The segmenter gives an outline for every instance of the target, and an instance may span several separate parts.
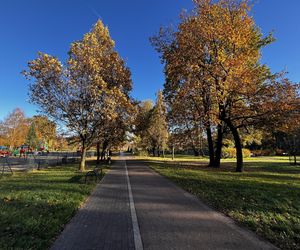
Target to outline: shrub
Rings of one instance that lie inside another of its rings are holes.
[[[149,156],[149,155],[148,151],[144,150],[140,150],[142,151],[138,151],[137,150],[136,155],[141,156]]]
[[[222,158],[235,158],[236,156],[236,152],[235,148],[230,148],[224,147],[222,150]]]
[[[252,154],[250,150],[248,149],[242,149],[243,153],[243,157],[246,158],[248,158],[252,156]]]
[[[236,149],[234,148],[226,148],[226,147],[222,149],[222,158],[236,158]],[[242,149],[243,153],[243,157],[246,158],[251,157],[251,153],[252,154],[250,150],[248,149]]]

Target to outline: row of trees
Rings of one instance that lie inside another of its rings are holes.
[[[84,171],[86,150],[97,145],[98,156],[107,149],[123,142],[130,131],[136,135],[135,141],[141,148],[158,155],[162,154],[168,143],[173,148],[180,143],[192,147],[196,154],[201,154],[198,145],[207,145],[210,158],[210,166],[219,167],[224,140],[232,137],[236,149],[237,171],[243,171],[242,135],[258,128],[271,131],[292,130],[291,124],[298,124],[299,108],[298,85],[291,83],[283,73],[273,74],[267,66],[261,63],[261,49],[275,40],[271,35],[264,37],[249,14],[250,6],[247,0],[238,1],[226,0],[194,0],[195,7],[191,14],[183,14],[177,29],[161,29],[159,34],[150,40],[161,56],[165,69],[166,80],[163,92],[158,92],[156,105],[148,101],[140,103],[135,102],[130,96],[132,84],[130,71],[123,60],[116,51],[107,27],[99,20],[90,32],[84,35],[83,39],[71,44],[68,60],[63,64],[55,57],[40,52],[38,58],[30,62],[24,74],[31,81],[30,92],[31,101],[41,107],[41,110],[51,118],[62,123],[74,134],[74,138],[81,143],[82,153],[80,170]]]
[[[8,147],[11,149],[19,147],[24,144],[28,145],[34,149],[37,149],[42,147],[52,149],[58,146],[57,143],[57,137],[56,124],[50,121],[46,116],[42,116],[38,115],[31,118],[26,118],[25,114],[21,109],[17,108],[6,117],[4,121],[0,122],[0,144]]]
[[[142,151],[147,154],[151,154],[154,156],[160,156],[162,153],[164,156],[164,151],[167,147],[168,139],[169,135],[168,130],[168,124],[166,115],[167,111],[166,106],[163,99],[163,95],[160,90],[157,94],[157,99],[154,107],[152,101],[144,101],[140,103],[137,108],[137,114],[134,123],[135,125],[133,131],[135,136],[134,139],[134,146],[137,150]]]
[[[84,172],[85,168],[86,151],[96,145],[98,153],[120,143],[124,140],[126,132],[130,127],[132,117],[131,113],[134,113],[135,107],[134,102],[130,97],[130,92],[132,88],[131,74],[124,61],[115,50],[115,43],[111,38],[107,27],[99,20],[89,33],[85,34],[81,40],[72,43],[70,48],[68,60],[63,64],[55,57],[42,53],[38,53],[38,58],[28,63],[28,69],[22,73],[31,81],[29,93],[32,102],[40,107],[42,111],[54,120],[63,124],[67,129],[73,133],[73,137],[81,143],[81,155],[80,170]]]
[[[205,130],[210,159],[210,166],[219,167],[221,156],[224,136],[226,132],[230,132],[234,140],[236,150],[237,166],[236,171],[243,171],[243,162],[242,143],[240,133],[251,128],[263,127],[275,130],[293,124],[299,124],[299,98],[298,94],[299,86],[289,81],[283,73],[272,74],[269,68],[261,62],[261,49],[275,40],[271,34],[264,37],[252,18],[249,14],[250,6],[247,0],[238,1],[224,0],[215,1],[207,0],[194,0],[195,7],[191,14],[183,14],[176,30],[162,28],[159,34],[151,39],[153,45],[161,55],[161,59],[165,66],[166,82],[164,86],[164,97],[170,110],[170,130],[172,134],[182,134],[187,133],[192,142],[201,136]]]

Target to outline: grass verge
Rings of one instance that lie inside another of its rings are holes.
[[[55,167],[27,173],[16,173],[11,176],[5,176],[0,179],[0,249],[46,249],[51,245],[64,226],[72,217],[94,188],[96,184],[94,181],[84,184],[84,173],[76,173],[79,166],[75,165],[67,165],[60,167]]]
[[[202,157],[203,156],[182,155],[175,155],[175,159],[172,159],[172,155],[166,154],[165,157],[142,156],[134,155],[134,159],[137,159],[147,161],[152,161],[175,162],[198,162],[206,164],[210,161],[208,156]],[[290,157],[286,156],[261,156],[259,157],[253,157],[245,158],[243,159],[247,162],[253,162],[251,161],[258,162],[288,162]],[[222,162],[236,162],[236,158],[225,158],[227,159],[222,159]]]
[[[274,159],[258,160],[252,160],[245,163],[245,173],[234,173],[234,163],[224,162],[221,169],[210,169],[203,166],[193,166],[189,167],[185,166],[171,165],[167,162],[163,163],[150,163],[152,168],[164,176],[170,179],[187,191],[197,196],[205,201],[212,206],[236,220],[270,241],[282,249],[300,249],[300,167],[290,166],[286,160],[275,158]]]

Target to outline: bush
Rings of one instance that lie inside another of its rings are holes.
[[[136,155],[141,156],[149,156],[149,155],[148,151],[144,150],[140,150],[142,151],[138,151],[137,150]]]
[[[222,150],[222,158],[235,158],[236,156],[236,152],[235,148],[230,148],[224,147]]]
[[[252,152],[248,149],[242,149],[243,153],[243,157],[246,158],[248,158],[252,156]]]
[[[222,149],[222,158],[236,158],[236,149],[234,148],[226,148],[226,147]],[[252,153],[251,152],[249,149],[242,149],[243,153],[243,157],[246,158],[247,158],[251,157]]]

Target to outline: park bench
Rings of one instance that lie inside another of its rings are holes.
[[[101,178],[103,174],[103,170],[104,166],[96,166],[93,170],[89,171],[85,174],[85,183],[86,183],[88,178],[92,178],[95,177],[95,180],[96,182],[101,180]]]

